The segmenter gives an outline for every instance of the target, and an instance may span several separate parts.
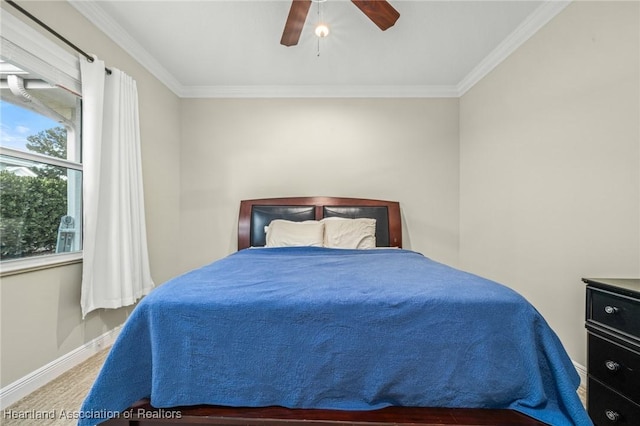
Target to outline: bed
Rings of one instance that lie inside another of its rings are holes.
[[[78,415],[79,425],[108,424],[314,424],[431,424],[590,425],[590,421],[576,393],[580,380],[560,341],[541,316],[522,296],[502,285],[430,260],[421,254],[402,248],[402,229],[399,203],[390,201],[327,197],[299,197],[241,201],[238,225],[238,252],[162,284],[139,303],[122,329]],[[301,234],[308,243],[298,243]]]

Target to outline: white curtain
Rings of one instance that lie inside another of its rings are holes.
[[[83,240],[83,268],[81,302],[83,319],[87,313],[99,308],[117,308],[133,304],[154,287],[150,272],[147,246],[141,162],[137,90],[136,83],[131,77],[112,67],[110,76],[106,73],[104,62],[96,59],[92,63],[81,57],[81,72],[83,96],[82,106],[84,235]]]

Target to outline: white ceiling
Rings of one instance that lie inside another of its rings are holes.
[[[183,97],[373,96],[459,96],[563,9],[568,2],[538,0],[484,1],[389,0],[400,13],[400,17],[395,26],[383,32],[348,0],[330,0],[312,5],[298,46],[286,47],[279,44],[291,0],[140,1],[105,1],[69,0],[73,6],[139,61],[178,95]],[[330,36],[320,40],[312,32],[318,18],[318,4],[323,19],[331,28]]]

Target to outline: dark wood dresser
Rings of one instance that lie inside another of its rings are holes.
[[[640,279],[616,279],[582,278],[586,285],[586,327],[588,332],[587,385],[587,406],[589,414],[596,425],[640,425]]]

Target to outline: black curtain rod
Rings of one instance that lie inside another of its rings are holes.
[[[60,40],[77,52],[84,56],[89,62],[94,62],[94,58],[72,43],[63,36],[54,30],[46,24],[26,10],[17,4],[12,0],[3,0],[13,7],[45,29]],[[111,70],[105,67],[106,74],[111,74]]]

